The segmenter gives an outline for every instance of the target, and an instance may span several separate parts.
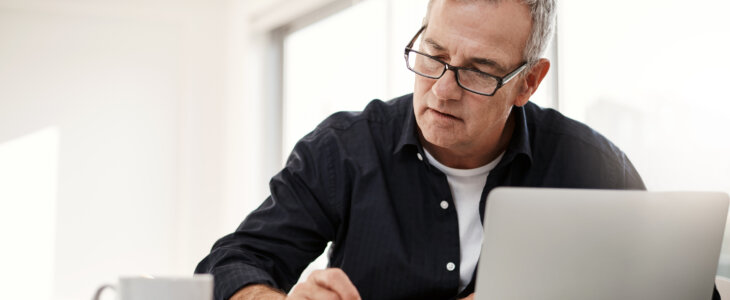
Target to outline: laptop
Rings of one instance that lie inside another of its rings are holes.
[[[496,188],[489,194],[484,213],[484,235],[475,288],[475,300],[542,299],[682,299],[711,299],[727,215],[729,199],[727,193],[699,192],[654,192],[574,189],[510,188]]]

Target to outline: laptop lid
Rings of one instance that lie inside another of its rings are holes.
[[[475,300],[501,299],[711,299],[728,209],[728,195],[724,193],[700,192],[659,192],[571,189],[498,188],[489,193],[484,216],[484,237],[477,275]]]

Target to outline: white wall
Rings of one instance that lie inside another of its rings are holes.
[[[237,91],[228,89],[228,8],[234,2],[193,0],[185,1],[23,1],[1,0],[0,5],[0,147],[0,187],[0,199],[3,215],[17,213],[20,217],[0,220],[3,234],[0,264],[19,268],[3,270],[4,276],[16,276],[0,290],[0,299],[81,299],[90,297],[96,285],[114,280],[118,275],[151,274],[190,274],[216,238],[231,230],[220,216],[224,197],[226,140],[226,111],[229,93]],[[50,179],[43,176],[18,176],[26,167],[17,163],[38,161],[38,157],[51,157],[48,168],[58,167]],[[32,283],[34,293],[21,289],[24,283]],[[39,155],[43,149],[57,149],[57,153]],[[17,186],[48,191],[44,195]],[[49,273],[49,280],[33,281]]]
[[[269,100],[273,89],[266,59],[272,48],[269,32],[292,18],[297,18],[330,4],[332,0],[270,1],[246,0],[150,0],[100,1],[0,0],[0,201],[3,243],[0,253],[0,264],[18,269],[3,273],[1,280],[16,288],[2,288],[0,299],[80,299],[89,297],[97,285],[115,280],[120,274],[189,275],[219,237],[233,231],[243,218],[268,195],[268,179],[281,168],[280,151],[280,140],[272,123],[280,112]],[[30,286],[36,293],[27,294]]]

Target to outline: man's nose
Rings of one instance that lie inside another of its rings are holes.
[[[456,78],[456,71],[448,68],[441,78],[437,79],[432,87],[432,91],[438,99],[447,100],[456,100],[461,98],[461,94],[463,90],[458,84]]]

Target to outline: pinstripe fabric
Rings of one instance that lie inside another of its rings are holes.
[[[411,94],[386,102],[374,100],[361,112],[343,112],[332,115],[296,145],[284,169],[270,181],[271,196],[246,218],[235,232],[218,240],[211,252],[196,268],[197,273],[212,273],[215,277],[215,299],[226,299],[242,287],[254,283],[265,283],[288,292],[306,266],[323,251],[328,241],[333,243],[329,266],[342,268],[365,299],[452,299],[456,297],[459,280],[459,238],[456,212],[445,175],[428,163],[418,140]],[[483,210],[486,196],[495,186],[521,186],[623,189],[644,189],[644,184],[627,157],[609,141],[586,126],[563,116],[558,112],[529,103],[524,107],[514,107],[515,130],[505,155],[488,177],[479,204],[473,208]],[[445,209],[441,208],[440,202],[446,200],[450,205]],[[449,263],[455,263],[456,269],[446,268]],[[470,285],[464,295],[474,290]]]

